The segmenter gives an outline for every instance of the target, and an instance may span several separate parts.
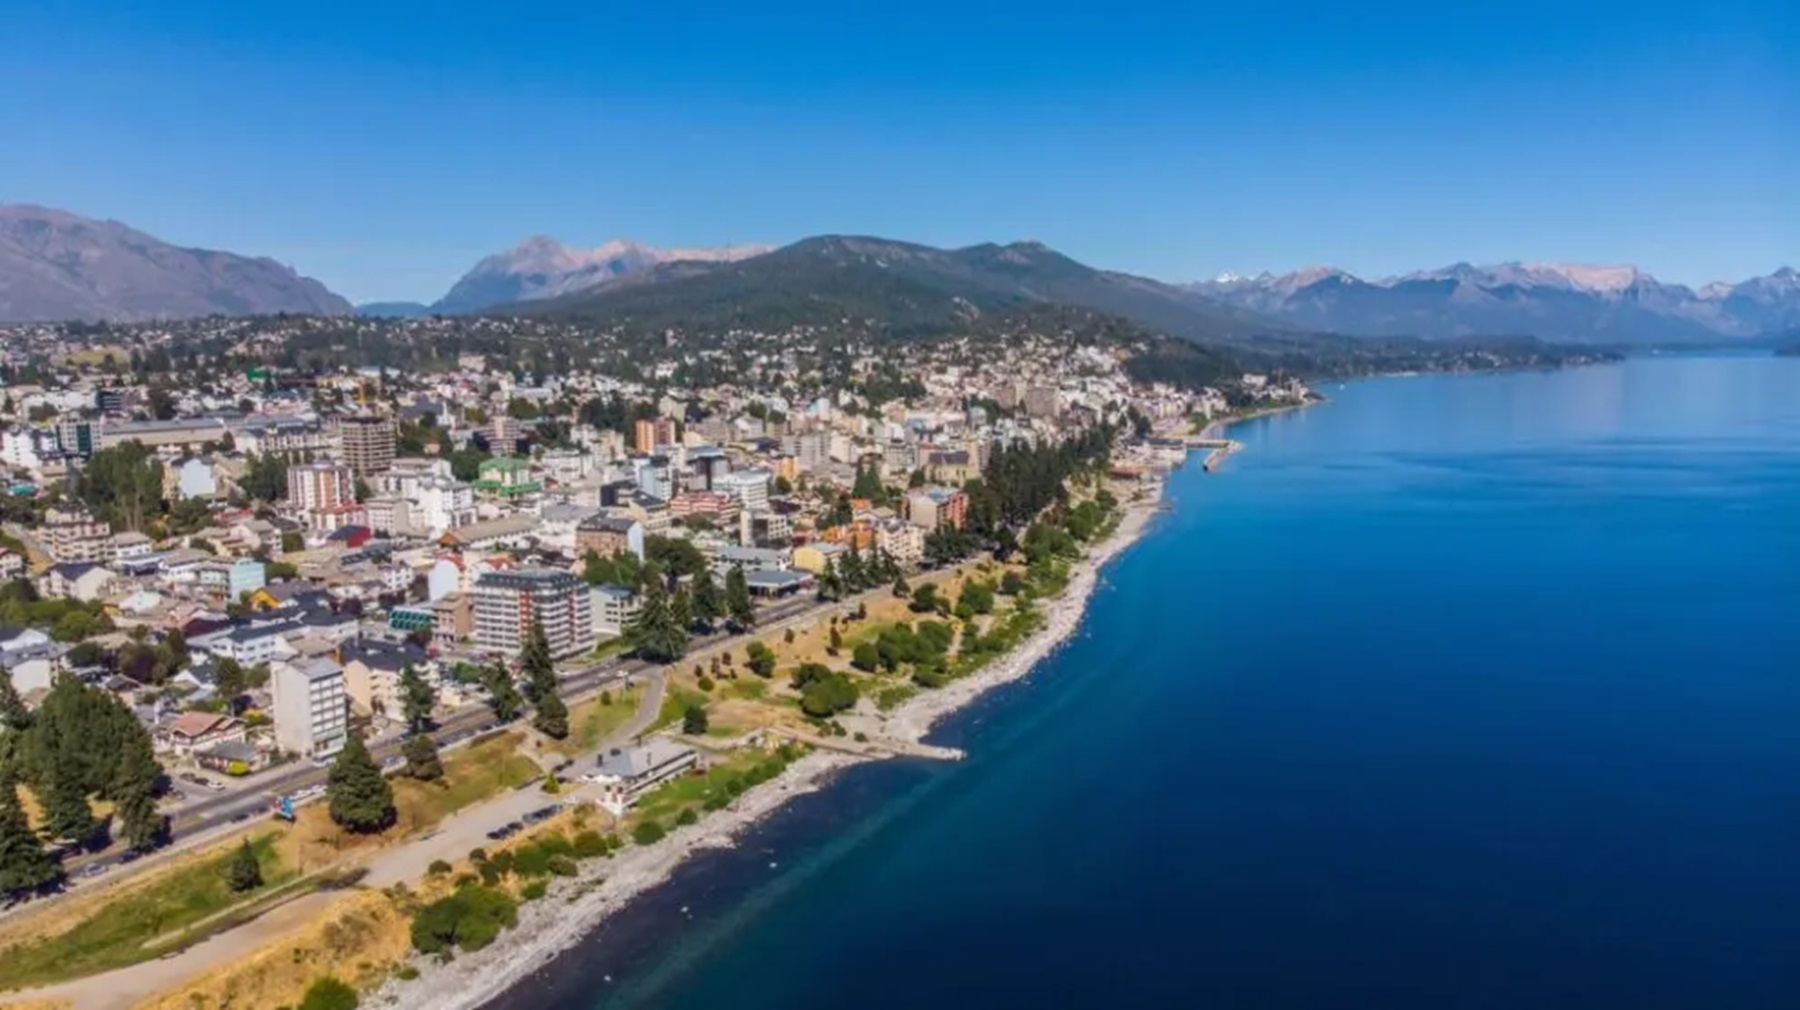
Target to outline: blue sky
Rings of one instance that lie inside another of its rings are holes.
[[[540,232],[585,245],[621,235],[666,246],[788,241],[823,232],[869,233],[943,245],[1034,237],[1088,262],[1174,280],[1325,262],[1376,275],[1466,260],[1636,262],[1670,281],[1736,279],[1800,261],[1800,17],[1778,2],[1370,5],[1147,3],[729,3],[269,3],[0,0],[0,201],[31,201],[124,221],[171,241],[276,256],[354,299],[433,299],[480,256]]]

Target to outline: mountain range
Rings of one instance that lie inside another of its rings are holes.
[[[1526,334],[1553,341],[1644,345],[1716,342],[1723,338],[1752,338],[1800,327],[1800,273],[1790,267],[1736,284],[1712,284],[1697,289],[1660,281],[1635,267],[1516,263],[1481,266],[1460,263],[1445,268],[1368,281],[1336,268],[1318,267],[1285,275],[1227,276],[1188,286],[1191,291],[1297,327],[1366,336],[1410,335],[1438,339],[1477,335]]]
[[[367,315],[514,313],[570,316],[658,331],[848,325],[900,334],[944,330],[981,316],[1033,305],[1067,305],[1114,315],[1188,341],[1261,342],[1263,349],[1314,344],[1321,335],[1437,339],[1523,335],[1556,342],[1679,346],[1800,331],[1800,273],[1790,267],[1744,282],[1692,288],[1663,282],[1636,268],[1522,263],[1449,267],[1370,281],[1332,267],[1177,285],[1082,264],[1040,243],[981,244],[952,250],[868,236],[824,235],[772,250],[768,246],[662,249],[622,239],[584,250],[539,236],[481,260],[433,304],[390,302],[359,307]],[[171,245],[123,225],[29,205],[0,205],[0,321],[90,320],[278,313],[343,314],[352,307],[320,284],[273,260]]]
[[[318,283],[271,259],[172,245],[112,220],[103,221],[27,204],[0,204],[0,321],[114,320],[279,313],[339,314],[351,311],[350,304]]]
[[[753,258],[726,262],[675,261],[571,295],[505,307],[509,311],[592,318],[649,330],[681,328],[770,329],[801,325],[858,327],[900,334],[943,330],[982,315],[1037,304],[1064,304],[1109,313],[1187,340],[1246,338],[1265,332],[1291,329],[1175,285],[1089,267],[1034,241],[943,249],[875,237],[833,235],[810,238]]]

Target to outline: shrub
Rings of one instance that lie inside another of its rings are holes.
[[[656,821],[652,819],[643,821],[634,828],[632,836],[635,843],[641,845],[649,845],[657,842],[664,838],[666,833],[663,827]]]
[[[527,884],[521,889],[520,896],[523,901],[535,901],[544,897],[547,892],[547,884],[543,881],[534,881]]]
[[[428,874],[432,876],[441,876],[451,873],[453,868],[450,863],[442,859],[438,859],[431,862],[428,868]]]
[[[410,964],[404,964],[395,970],[395,977],[402,981],[410,981],[415,980],[420,977],[420,972],[418,968]]]
[[[466,951],[479,950],[492,943],[502,929],[509,928],[517,924],[517,903],[503,891],[489,887],[468,887],[421,908],[415,916],[411,928],[411,936],[414,948],[425,954],[443,953],[453,947]]]
[[[549,873],[552,855],[540,846],[534,844],[521,847],[515,851],[514,872],[523,877],[541,877]]]
[[[573,859],[566,855],[555,855],[550,857],[547,866],[550,873],[557,876],[566,877],[574,877],[578,871],[577,865]]]
[[[697,822],[698,816],[693,808],[689,807],[683,809],[674,822],[679,826],[691,826]]]
[[[610,847],[603,836],[597,832],[589,830],[578,833],[574,838],[572,844],[572,854],[578,858],[586,859],[605,855],[610,851]]]
[[[330,976],[323,976],[314,981],[307,990],[300,1004],[300,1010],[356,1010],[359,1004],[359,1000],[355,990],[342,981]]]
[[[470,850],[468,857],[474,863],[485,862],[488,858],[488,854],[484,847],[477,847]]]

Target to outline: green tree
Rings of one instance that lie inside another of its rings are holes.
[[[384,830],[394,823],[396,812],[391,787],[369,753],[360,735],[352,733],[333,762],[328,775],[327,795],[330,818],[339,826],[356,833],[372,833]]]
[[[665,663],[673,662],[685,654],[689,641],[689,633],[686,627],[679,624],[659,581],[651,580],[645,587],[641,607],[626,630],[626,637],[635,652],[641,657],[652,662]]]
[[[115,816],[119,819],[121,833],[130,848],[139,851],[147,851],[161,845],[168,836],[167,818],[156,809],[154,796],[155,780],[144,781],[125,769],[120,772],[121,783],[115,787]]]
[[[331,976],[322,976],[313,982],[306,991],[300,1004],[299,1010],[357,1010],[360,1001],[355,990],[345,983]]]
[[[17,784],[9,766],[0,763],[0,894],[12,899],[43,888],[59,879],[60,871],[31,829],[17,794]]]
[[[436,701],[436,691],[410,663],[403,667],[398,680],[398,689],[404,719],[409,732],[416,735],[427,732],[432,726],[431,713]]]
[[[938,604],[937,587],[930,583],[920,584],[913,592],[908,608],[916,613],[928,613],[937,609]]]
[[[685,588],[679,586],[670,597],[669,606],[671,623],[677,628],[686,631],[694,626],[695,622],[692,605],[689,594]]]
[[[453,947],[466,951],[478,950],[490,945],[503,929],[510,928],[518,923],[516,901],[504,891],[484,886],[462,887],[450,895],[420,908],[414,918],[410,933],[413,945],[420,953],[435,954],[446,952]]]
[[[541,696],[536,708],[533,723],[538,731],[554,739],[561,740],[569,736],[568,711],[566,705],[555,690],[550,690]]]
[[[236,893],[242,893],[254,890],[263,885],[263,877],[260,864],[250,843],[247,838],[242,843],[227,867],[226,878],[229,888]]]
[[[40,777],[41,794],[46,824],[53,838],[84,846],[95,839],[99,826],[90,804],[87,790],[81,783],[75,769],[65,764],[58,763],[43,771]]]
[[[725,585],[726,609],[732,624],[738,629],[747,629],[755,627],[755,612],[746,577],[741,565],[734,564],[728,572]]]
[[[700,704],[689,704],[686,708],[683,715],[683,733],[690,735],[703,735],[708,731],[709,723],[708,715],[704,706]]]
[[[709,567],[703,567],[690,582],[689,595],[693,618],[697,625],[708,631],[725,615],[725,605]]]
[[[773,675],[777,660],[774,652],[760,641],[753,641],[746,648],[746,658],[747,664],[753,673],[760,677],[768,678]]]
[[[443,777],[444,769],[436,741],[427,732],[417,732],[407,738],[402,745],[402,753],[405,759],[404,772],[408,777],[421,781],[435,781]]]
[[[521,656],[521,678],[523,682],[522,691],[526,700],[534,705],[540,704],[545,694],[554,695],[557,685],[554,662],[547,637],[540,620],[534,618],[533,623]]]
[[[873,642],[863,641],[854,648],[852,655],[852,665],[858,669],[868,672],[875,672],[881,665],[881,657],[877,645]]]
[[[519,717],[524,707],[524,702],[511,675],[502,664],[496,663],[485,670],[483,680],[488,696],[488,703],[498,721],[504,723],[511,722]]]

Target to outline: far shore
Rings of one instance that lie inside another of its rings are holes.
[[[733,846],[744,830],[797,796],[821,789],[839,770],[874,758],[817,750],[792,764],[779,776],[693,826],[676,829],[655,845],[629,847],[615,858],[586,867],[580,876],[557,882],[546,899],[521,906],[518,925],[481,952],[462,954],[446,964],[415,957],[421,976],[410,981],[393,980],[370,995],[364,1004],[410,1010],[477,1010],[579,942],[609,916],[641,894],[667,881],[689,856],[707,849]],[[939,720],[1000,685],[1022,678],[1067,640],[1079,624],[1105,564],[1141,537],[1159,509],[1162,486],[1124,506],[1116,530],[1073,567],[1064,593],[1044,603],[1045,624],[1012,651],[969,676],[913,698],[886,716],[885,733],[892,742],[918,744]]]

